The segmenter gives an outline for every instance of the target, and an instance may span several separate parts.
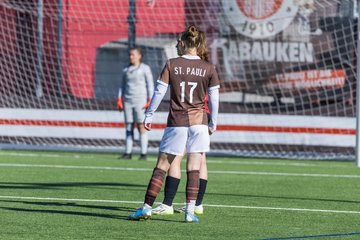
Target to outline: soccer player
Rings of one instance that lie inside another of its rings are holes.
[[[137,127],[140,134],[140,140],[141,154],[139,160],[147,160],[148,134],[143,125],[144,113],[150,102],[150,100],[154,90],[153,78],[150,67],[142,62],[142,53],[141,48],[131,48],[129,54],[130,64],[123,69],[122,83],[119,92],[117,106],[119,110],[124,110],[126,134],[126,148],[124,153],[121,158],[128,160],[132,159],[132,152],[134,133],[134,125],[137,124]]]
[[[164,97],[168,87],[170,87],[170,105],[167,126],[160,144],[160,150],[157,163],[149,183],[145,196],[144,205],[129,217],[130,220],[150,219],[152,212],[152,206],[157,196],[161,189],[165,176],[176,156],[182,156],[185,148],[187,153],[187,172],[186,199],[185,222],[199,222],[198,217],[194,214],[194,210],[199,188],[199,171],[201,163],[201,159],[205,152],[209,151],[210,141],[209,135],[216,131],[219,100],[219,93],[220,83],[215,67],[211,64],[205,61],[201,60],[197,53],[197,47],[206,43],[200,35],[198,29],[194,26],[189,26],[186,31],[182,33],[177,45],[178,51],[186,53],[180,57],[168,60],[157,82],[154,94],[149,107],[146,112],[144,122],[146,130],[151,130],[152,119],[155,111]],[[209,95],[210,111],[210,123],[208,120],[204,105],[204,99],[207,93]]]
[[[165,181],[164,198],[162,203],[151,212],[155,215],[170,215],[174,214],[174,210],[172,204],[179,186],[181,175],[181,164],[182,156],[177,156],[171,164]],[[207,168],[206,161],[206,157],[205,152],[201,159],[200,173],[199,177],[200,177],[199,189],[194,210],[195,214],[203,214],[204,211],[202,203],[204,195],[206,190],[208,178]],[[197,55],[203,60],[208,61],[208,53],[207,44],[197,46]],[[209,118],[210,112],[208,106],[208,96],[206,95],[204,100],[206,113],[207,113]],[[203,31],[199,31],[199,37],[204,38],[200,41],[206,42],[206,37]],[[181,213],[186,211],[186,207],[180,207],[182,208],[175,209],[175,212]],[[181,50],[177,52],[180,56],[184,54]]]

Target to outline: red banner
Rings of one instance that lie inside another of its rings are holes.
[[[297,90],[309,89],[326,88],[342,88],[345,84],[346,74],[343,69],[338,69],[336,70],[316,70],[302,71],[286,73],[280,73],[275,75],[271,82],[267,84],[267,88],[273,90],[290,90],[299,89]]]

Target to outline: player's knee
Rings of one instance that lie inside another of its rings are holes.
[[[126,137],[133,137],[134,133],[134,124],[132,123],[127,123],[126,126]]]
[[[175,156],[175,157],[172,162],[171,165],[175,167],[173,168],[180,168],[181,164],[181,163],[183,156]]]
[[[172,163],[176,156],[176,155],[169,154],[161,152],[159,155],[157,163],[157,168],[164,169],[162,170],[168,171],[170,167],[171,163]]]
[[[181,162],[182,156],[176,156],[172,163],[171,164],[168,172],[169,176],[170,176],[180,179],[181,177]]]
[[[202,153],[190,153],[188,154],[187,165],[187,171],[196,171],[200,170],[201,162]]]

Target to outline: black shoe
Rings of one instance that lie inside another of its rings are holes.
[[[141,154],[139,158],[139,160],[147,160],[147,158],[146,154]]]
[[[127,160],[131,160],[132,159],[132,155],[130,154],[125,154],[127,153],[123,154],[120,158],[120,159]]]

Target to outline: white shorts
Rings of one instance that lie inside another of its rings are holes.
[[[162,152],[180,156],[184,156],[184,149],[188,153],[208,152],[210,149],[210,137],[208,131],[208,125],[195,125],[188,127],[167,127],[164,132],[160,145],[160,152]]]

